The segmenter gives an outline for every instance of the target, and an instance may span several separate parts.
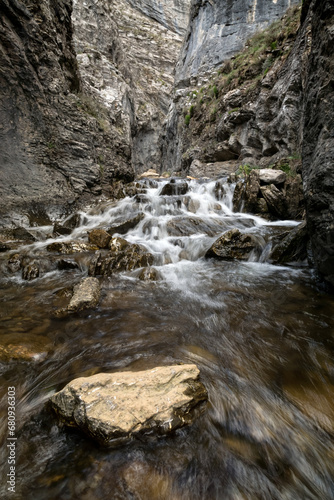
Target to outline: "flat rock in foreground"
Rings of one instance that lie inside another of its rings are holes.
[[[136,372],[100,373],[90,377],[76,379],[69,383],[64,389],[52,396],[51,401],[52,407],[65,423],[70,426],[78,427],[100,443],[105,445],[114,446],[124,443],[137,435],[154,433],[164,435],[193,421],[195,417],[193,410],[202,402],[207,400],[207,393],[205,388],[199,380],[199,369],[194,365],[175,365],[159,367],[144,371]]]

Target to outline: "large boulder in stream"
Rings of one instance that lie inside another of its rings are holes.
[[[108,248],[111,239],[111,235],[106,231],[102,229],[94,229],[88,232],[88,237],[89,243],[93,244],[100,248]]]
[[[137,244],[133,244],[120,237],[116,237],[111,239],[109,246],[110,251],[106,253],[98,252],[91,261],[89,267],[89,276],[111,276],[116,271],[131,271],[138,268],[149,266],[153,264],[153,255],[146,250],[143,246]]]
[[[139,435],[155,433],[159,435],[165,435],[176,429],[192,422],[196,415],[195,408],[207,400],[207,391],[199,379],[199,369],[194,365],[177,365],[173,366],[165,366],[138,372],[101,373],[85,378],[79,378],[69,383],[64,389],[52,396],[51,405],[56,412],[67,425],[78,427],[101,444],[109,446],[116,446],[124,443]]]
[[[82,280],[75,286],[73,291],[73,295],[67,307],[56,311],[56,316],[61,317],[66,316],[72,313],[78,312],[82,310],[93,308],[97,306],[99,302],[100,298],[100,284],[98,279],[93,277],[89,277]]]
[[[260,250],[261,246],[259,241],[251,234],[242,233],[237,229],[232,229],[223,234],[219,239],[215,241],[205,255],[206,259],[212,257],[225,260],[232,260],[236,259],[241,260],[248,260],[251,254],[255,250]]]

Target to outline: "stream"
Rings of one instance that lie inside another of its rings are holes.
[[[71,235],[49,238],[52,227],[32,227],[39,241],[18,250],[40,262],[40,277],[31,281],[23,281],[20,273],[9,273],[6,266],[10,252],[0,254],[0,290],[1,346],[23,346],[23,355],[8,359],[0,356],[1,396],[1,498],[33,500],[216,500],[334,500],[334,298],[321,289],[312,270],[304,262],[287,266],[271,265],[268,259],[272,238],[277,232],[295,227],[295,221],[269,222],[257,216],[232,212],[233,185],[225,183],[218,193],[215,180],[188,180],[189,190],[185,195],[161,196],[160,192],[168,180],[143,184],[142,193],[114,202],[104,202],[81,214],[81,223]],[[45,405],[51,395],[75,378],[100,372],[135,371],[176,363],[195,363],[201,371],[201,379],[208,390],[209,402],[206,410],[191,426],[180,429],[170,436],[153,440],[134,441],[129,445],[114,449],[103,449],[76,430],[63,426]],[[97,227],[105,229],[123,217],[131,218],[140,213],[144,214],[139,224],[122,235],[128,242],[143,244],[153,255],[158,277],[156,281],[139,280],[140,270],[115,273],[109,277],[100,277],[102,294],[99,307],[59,319],[53,314],[70,300],[67,290],[86,276],[92,254],[78,253],[67,257],[77,264],[77,269],[58,270],[55,261],[63,256],[47,255],[46,246],[54,241],[87,240],[87,231]],[[248,261],[225,261],[205,258],[205,253],[220,235],[232,228],[255,235],[261,245],[261,255],[251,255]],[[16,493],[7,491],[7,387],[16,387]]]

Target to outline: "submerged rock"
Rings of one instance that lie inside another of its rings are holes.
[[[219,239],[214,242],[210,249],[206,252],[205,257],[208,258],[214,257],[219,259],[230,260],[238,259],[239,260],[248,260],[252,251],[260,248],[259,241],[251,234],[242,233],[237,229],[233,229],[223,234]]]
[[[59,309],[56,313],[56,316],[60,317],[65,315],[87,309],[96,307],[98,305],[100,298],[100,284],[98,279],[90,277],[84,279],[78,284],[74,287],[74,292],[72,297],[67,307],[63,309]]]
[[[306,224],[306,222],[303,222],[293,229],[284,237],[282,241],[275,246],[271,253],[270,258],[274,263],[278,263],[297,262],[304,261],[307,257],[307,246],[309,239]]]
[[[101,373],[85,378],[79,378],[69,383],[66,387],[51,398],[51,405],[58,415],[64,420],[67,425],[78,427],[101,444],[112,446],[123,444],[138,435],[155,433],[161,435],[165,435],[182,426],[192,423],[195,416],[193,410],[201,403],[207,400],[207,391],[199,379],[199,369],[194,365],[177,365],[160,367],[140,372]]]
[[[153,264],[153,255],[148,252],[145,248],[140,245],[130,243],[124,239],[119,237],[116,237],[111,239],[109,246],[110,252],[104,254],[100,252],[95,255],[90,264],[89,269],[89,276],[96,276],[101,275],[108,276],[112,275],[114,271],[130,271],[142,267],[146,267]]]

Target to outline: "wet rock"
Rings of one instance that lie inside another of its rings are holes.
[[[29,281],[33,280],[39,277],[40,271],[38,265],[35,263],[37,262],[32,262],[28,264],[22,269],[22,279]]]
[[[0,253],[5,252],[9,250],[10,250],[10,246],[7,244],[3,242],[0,242]]]
[[[147,267],[142,270],[139,275],[138,278],[143,281],[157,281],[159,277],[158,271],[155,268],[151,267]]]
[[[307,257],[307,247],[309,239],[306,224],[306,222],[302,222],[302,223],[293,229],[285,236],[281,242],[276,245],[271,253],[270,258],[274,263],[278,263],[283,264],[289,262],[297,262],[304,261]]]
[[[74,287],[73,291],[73,295],[67,307],[56,311],[56,316],[60,317],[83,310],[87,309],[94,308],[98,305],[100,298],[100,284],[98,279],[90,277],[82,280]]]
[[[132,244],[120,237],[116,237],[111,240],[109,247],[111,250],[107,253],[97,253],[89,265],[89,276],[97,276],[99,275],[108,276],[112,275],[115,271],[130,271],[142,267],[150,266],[153,262],[153,255],[148,252],[145,248],[137,244]]]
[[[239,180],[236,185],[235,188],[233,195],[233,208],[235,212],[240,212],[242,208],[242,204],[245,191],[245,183],[243,180]]]
[[[305,202],[303,186],[301,175],[297,174],[295,178],[289,178],[286,182],[284,186],[284,194],[286,199],[288,214],[290,219],[297,220],[301,220],[305,218]]]
[[[196,217],[190,217],[178,216],[168,221],[166,227],[169,236],[189,236],[193,234],[197,234],[202,233],[212,236],[216,235],[222,232],[226,227],[226,222],[222,220],[216,219],[217,220],[212,219],[204,221],[203,219]]]
[[[210,249],[206,252],[205,257],[208,258],[212,257],[225,260],[232,260],[236,259],[241,260],[248,260],[248,259],[253,251],[260,248],[259,241],[251,234],[242,233],[237,229],[233,229],[223,234],[219,239],[214,242]]]
[[[98,248],[96,245],[90,244],[80,241],[69,241],[67,242],[55,242],[47,245],[47,251],[51,252],[55,252],[63,254],[70,254],[86,252],[90,252],[98,250]]]
[[[136,216],[129,219],[119,219],[115,221],[114,225],[109,228],[107,232],[111,235],[115,234],[116,233],[122,234],[126,234],[129,230],[135,228],[145,216],[142,212],[136,215]]]
[[[275,184],[273,185],[283,184],[286,180],[286,174],[282,170],[264,169],[260,169],[259,172],[259,178],[261,183],[264,184]]]
[[[187,193],[189,188],[187,183],[185,182],[177,182],[173,179],[163,187],[160,194],[162,196],[184,195]]]
[[[21,257],[19,254],[15,254],[11,256],[10,257],[8,260],[7,266],[10,272],[14,273],[20,270],[21,266]]]
[[[192,423],[195,417],[194,410],[201,403],[207,400],[207,393],[205,388],[199,380],[199,369],[194,365],[174,365],[154,368],[146,371],[136,372],[102,373],[85,378],[80,378],[72,381],[61,391],[52,396],[51,405],[56,412],[67,425],[78,427],[102,445],[115,446],[125,443],[138,435],[153,434],[165,435],[180,427]]]
[[[270,212],[276,216],[283,219],[288,218],[288,212],[287,201],[285,197],[283,192],[278,189],[274,184],[269,185],[261,187],[261,192],[268,206]]]
[[[256,212],[258,197],[260,190],[260,176],[259,171],[254,169],[249,174],[247,177],[246,182],[244,196],[244,210],[247,212],[254,213]]]
[[[23,362],[31,361],[35,362],[44,360],[48,353],[42,348],[36,350],[32,347],[30,348],[26,346],[18,344],[9,344],[7,345],[0,345],[0,361],[4,361],[7,362],[12,360],[19,361],[25,361]]]
[[[94,229],[88,233],[88,239],[91,244],[95,245],[99,248],[108,248],[111,239],[111,235],[106,231],[102,229]]]
[[[73,230],[77,227],[79,227],[81,222],[81,218],[79,214],[73,214],[71,217],[62,222],[56,222],[54,225],[53,233],[59,235],[67,235],[71,234]]]
[[[60,270],[70,270],[77,269],[79,268],[78,264],[74,261],[66,259],[60,259],[57,264],[57,268]]]

